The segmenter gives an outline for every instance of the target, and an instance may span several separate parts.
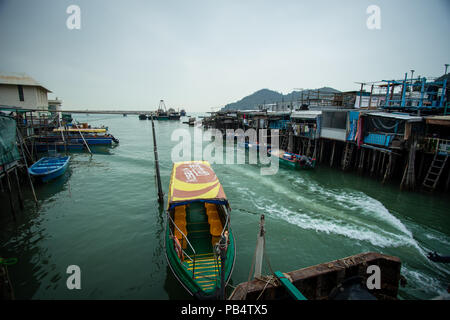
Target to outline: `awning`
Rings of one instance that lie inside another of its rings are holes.
[[[228,202],[222,186],[219,181],[216,175],[207,161],[186,161],[184,162],[177,162],[173,164],[170,182],[168,200],[168,207],[169,209],[179,205],[184,205],[193,202],[207,202],[228,205]]]
[[[429,116],[425,117],[427,125],[428,124],[439,125],[446,126],[450,126],[450,115],[445,115],[447,116]]]

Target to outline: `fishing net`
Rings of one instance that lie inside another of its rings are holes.
[[[16,143],[16,123],[14,119],[4,116],[0,115],[0,165],[4,165],[16,160],[20,159],[20,155]]]
[[[404,132],[405,125],[405,121],[400,120],[396,119],[392,119],[379,117],[370,117],[369,120],[365,122],[366,126],[365,127],[365,132],[380,133],[388,133],[393,134],[400,133]]]

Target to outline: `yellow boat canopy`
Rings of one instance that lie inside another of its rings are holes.
[[[182,162],[174,162],[170,182],[168,200],[168,210],[176,206],[183,205],[197,201],[228,205],[228,202],[222,186],[219,181],[216,175],[207,161],[186,161]]]
[[[62,132],[60,131],[69,132],[73,132],[92,133],[103,133],[107,132],[107,129],[105,128],[94,128],[90,129],[78,128],[80,129],[74,128],[66,128],[68,129],[62,128],[53,129],[53,132]]]

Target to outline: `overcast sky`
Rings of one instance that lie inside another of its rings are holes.
[[[168,107],[184,108],[190,111],[210,111],[264,88],[286,93],[296,88],[315,88],[328,86],[341,90],[354,90],[360,88],[355,82],[403,78],[405,72],[416,69],[415,75],[438,76],[444,74],[444,63],[450,63],[450,0],[392,0],[268,1],[231,0],[221,1],[169,1],[44,0],[38,1],[0,0],[0,71],[27,73],[55,93],[50,98],[57,96],[62,99],[64,107],[98,109],[121,109],[140,110],[156,108],[160,99],[164,99]],[[66,26],[67,6],[77,4],[81,10],[81,30],[69,30]],[[365,23],[370,15],[365,12],[369,5],[376,5],[380,7],[381,29],[370,30]]]

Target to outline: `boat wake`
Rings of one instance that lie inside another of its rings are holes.
[[[303,229],[330,234],[334,234],[359,241],[369,243],[374,246],[384,248],[412,247],[422,254],[423,261],[446,273],[450,272],[428,260],[427,255],[430,250],[419,244],[412,233],[402,221],[391,212],[379,201],[360,191],[349,189],[331,189],[323,187],[306,175],[292,177],[287,175],[280,180],[273,177],[259,175],[257,171],[241,166],[231,166],[240,175],[250,178],[258,179],[258,184],[253,186],[251,191],[246,188],[241,188],[240,193],[246,194],[251,201],[256,211],[263,212],[286,221]],[[266,192],[258,192],[258,188],[264,189]],[[264,197],[257,196],[264,193]]]

